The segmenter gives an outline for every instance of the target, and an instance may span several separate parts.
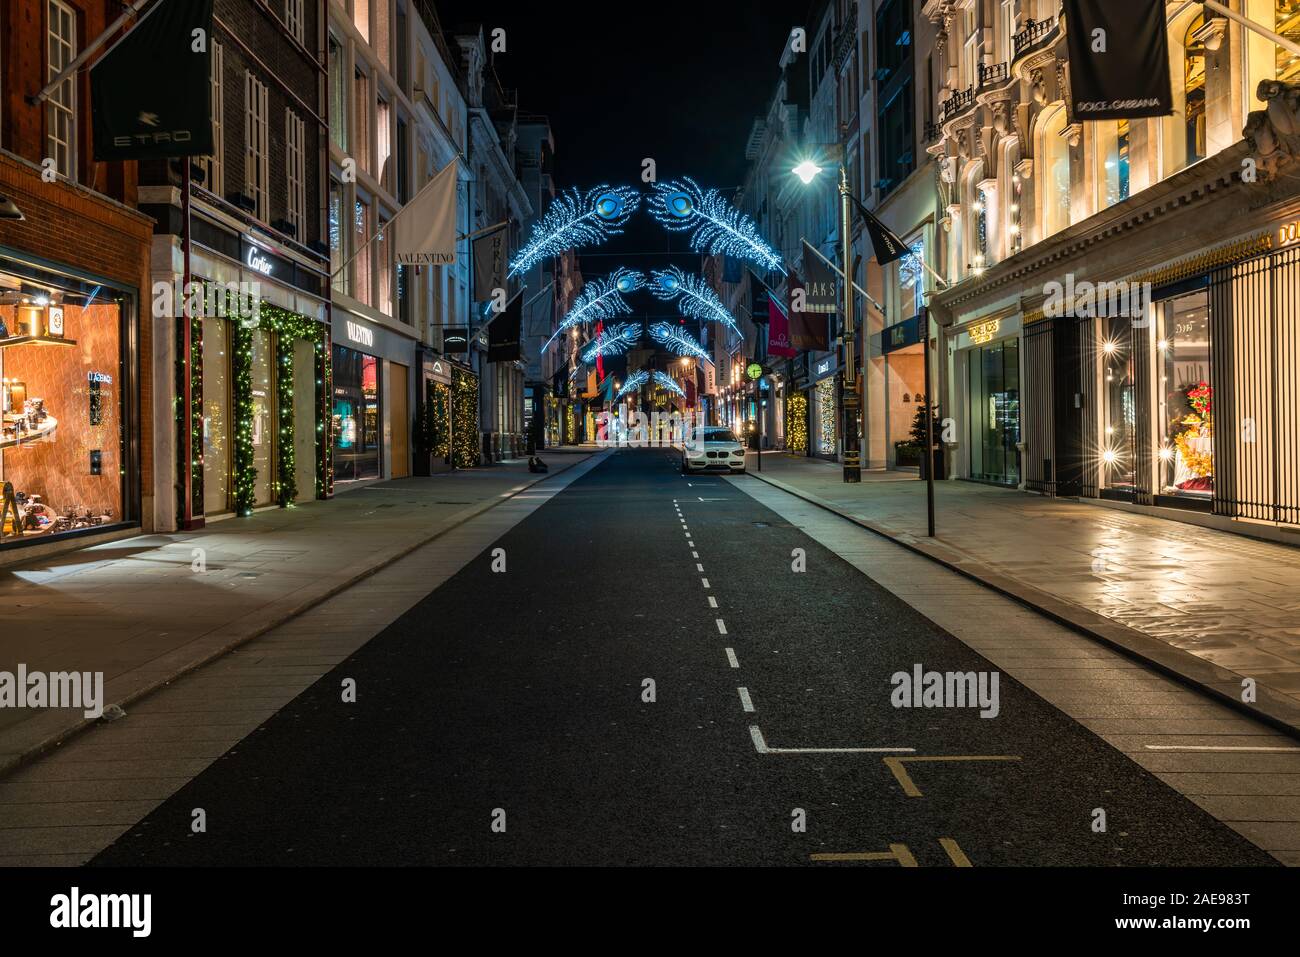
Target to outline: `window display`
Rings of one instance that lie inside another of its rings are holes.
[[[1020,476],[1019,452],[1020,430],[1019,346],[1016,339],[971,349],[968,354],[970,415],[970,477],[977,480],[1012,485],[1018,484]]]
[[[1129,335],[1131,320],[1121,317],[1103,318],[1103,337],[1101,346],[1103,416],[1103,431],[1101,457],[1103,485],[1110,488],[1128,492],[1134,491],[1136,474],[1136,404],[1133,351]]]
[[[334,396],[333,402],[334,470],[336,483],[380,477],[380,423],[378,358],[336,344],[333,348],[333,374]]]
[[[1158,452],[1162,494],[1208,499],[1214,492],[1213,436],[1214,432],[1214,391],[1211,382],[1208,297],[1203,291],[1160,303],[1157,347],[1159,411],[1163,440]]]
[[[123,519],[123,460],[121,303],[96,287],[86,293],[35,284],[26,278],[0,272],[0,485],[3,501],[0,542],[38,537],[113,524]]]

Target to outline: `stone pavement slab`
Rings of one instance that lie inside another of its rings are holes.
[[[861,484],[844,484],[840,464],[777,453],[764,453],[761,473],[751,452],[748,475],[795,494],[915,550],[1098,639],[1300,735],[1300,548],[1133,512],[962,481],[936,482],[936,538],[926,538],[926,484],[910,473],[864,472]],[[1257,682],[1257,701],[1240,701],[1245,677]]]
[[[32,671],[103,672],[105,704],[126,705],[254,637],[292,619],[398,559],[547,478],[587,461],[595,450],[555,456],[544,474],[529,474],[526,459],[475,469],[339,489],[334,499],[215,521],[200,531],[142,535],[0,569],[0,672],[16,673],[20,664]],[[92,723],[79,710],[2,707],[0,711],[0,774]],[[230,707],[214,687],[212,711]],[[256,697],[244,696],[240,708],[258,709]],[[285,678],[279,683],[293,687],[306,679]],[[358,605],[358,620],[370,612]],[[145,708],[161,708],[164,697]]]

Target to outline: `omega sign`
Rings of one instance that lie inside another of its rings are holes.
[[[373,347],[374,343],[374,335],[372,330],[360,324],[347,319],[345,322],[347,338],[353,343],[369,347]]]

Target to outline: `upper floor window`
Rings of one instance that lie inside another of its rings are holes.
[[[295,238],[302,242],[307,242],[306,229],[306,176],[305,121],[287,107],[285,111],[286,127],[285,141],[286,147],[286,179],[287,221],[293,228]]]
[[[304,12],[304,0],[286,0],[285,15],[285,24],[289,31],[299,43],[303,43],[305,35]]]
[[[343,49],[341,43],[331,34],[328,41],[328,61],[330,96],[330,133],[333,143],[342,151],[347,152],[349,141],[347,115],[347,85],[345,79]]]
[[[1204,44],[1193,35],[1204,23],[1204,15],[1198,15],[1190,24],[1184,37],[1184,68],[1183,101],[1186,166],[1205,158],[1207,154],[1206,121],[1206,61]]]
[[[363,40],[368,44],[371,36],[370,25],[370,0],[353,0],[353,21],[356,28],[361,35]]]
[[[1105,208],[1127,199],[1130,193],[1130,120],[1095,123],[1097,170],[1099,208]]]
[[[75,75],[70,75],[56,86],[47,100],[46,155],[54,159],[54,168],[61,175],[70,179],[76,179],[76,98]],[[59,0],[47,0],[47,79],[51,81],[76,57],[76,12]]]
[[[370,120],[371,112],[371,98],[369,77],[359,69],[354,72],[353,101],[353,113],[354,155],[358,168],[371,172],[370,142],[371,136]]]
[[[211,46],[210,102],[213,133],[213,152],[211,156],[203,158],[200,163],[205,172],[205,185],[208,190],[220,196],[224,195],[224,68],[224,52],[221,44],[213,39]]]
[[[1044,239],[1069,226],[1071,222],[1071,148],[1065,135],[1066,123],[1066,112],[1064,106],[1057,106],[1041,125],[1040,155],[1042,166],[1041,176],[1036,176],[1040,182],[1040,207],[1042,211],[1042,233],[1040,238]]]
[[[268,123],[268,88],[250,72],[246,71],[245,104],[245,193],[254,200],[254,216],[264,221],[269,221],[269,146]]]
[[[1296,42],[1300,42],[1300,0],[1275,0],[1275,32]],[[1276,78],[1283,81],[1300,82],[1300,55],[1295,54],[1278,44],[1276,50]]]
[[[998,11],[998,19],[996,39],[997,53],[997,59],[1001,62],[1009,62],[1014,56],[1014,40],[1016,23],[1015,0],[1000,0]]]

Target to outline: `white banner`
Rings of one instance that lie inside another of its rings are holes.
[[[390,226],[395,262],[402,265],[450,265],[456,262],[457,186],[457,163],[454,159],[430,181],[394,218]]]

